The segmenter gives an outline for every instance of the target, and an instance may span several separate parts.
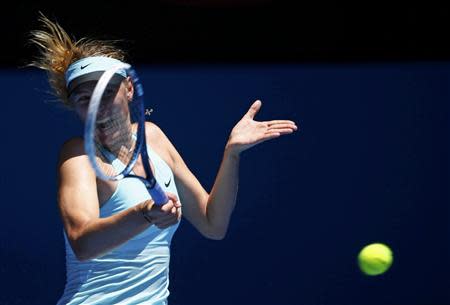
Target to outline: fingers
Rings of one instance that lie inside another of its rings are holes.
[[[272,129],[268,129],[260,139],[254,144],[259,144],[272,139],[280,137],[282,135],[290,134],[294,132],[295,130],[291,128],[276,128]]]
[[[180,221],[182,216],[182,211],[181,207],[177,209],[177,221]]]
[[[260,109],[262,104],[260,100],[256,100],[252,105],[246,114],[246,116],[251,117],[249,118],[253,119],[257,113]]]
[[[181,220],[181,214],[182,216],[181,209],[179,208],[173,208],[173,209],[170,214],[168,214],[162,217],[155,220],[154,220],[153,224],[159,228],[160,229],[164,229],[169,227],[177,223]]]
[[[295,122],[294,122],[290,120],[274,120],[270,121],[267,121],[267,122],[269,126],[279,124],[290,124],[295,125]]]
[[[290,129],[297,130],[298,128],[295,123],[295,122],[288,120],[273,120],[275,121],[271,121],[267,122],[267,124],[268,128],[273,129]]]
[[[280,135],[289,134],[297,130],[298,128],[294,122],[293,121],[285,120],[275,120],[266,123],[267,128],[265,136],[276,137]]]
[[[164,229],[169,227],[175,224],[181,220],[182,213],[181,208],[181,204],[176,195],[175,194],[167,193],[168,198],[169,196],[169,201],[165,204],[161,206],[153,206],[151,211],[148,213],[150,218],[152,219],[152,223],[160,229]]]
[[[280,134],[280,135],[293,133],[295,130],[296,129],[288,128],[278,128],[274,129],[268,129],[266,132],[266,134]]]
[[[175,207],[177,208],[181,208],[181,203],[176,195],[172,193],[168,192],[166,192],[166,194],[169,199],[169,201],[172,201],[173,202]]]
[[[167,197],[174,202],[175,202],[179,201],[178,197],[174,194],[169,192],[166,192]]]

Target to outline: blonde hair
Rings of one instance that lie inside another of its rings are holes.
[[[66,107],[73,108],[68,98],[68,91],[66,87],[65,72],[72,63],[80,59],[91,56],[104,56],[113,58],[124,61],[125,57],[125,53],[114,45],[116,41],[103,41],[85,38],[77,40],[70,37],[67,33],[57,22],[53,22],[40,13],[39,21],[42,25],[42,29],[30,32],[30,37],[29,42],[37,46],[39,50],[38,55],[29,65],[45,70],[47,73],[49,83],[55,96],[60,99]]]

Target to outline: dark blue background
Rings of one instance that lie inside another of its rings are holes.
[[[221,242],[203,239],[185,219],[173,239],[171,268],[170,303],[177,305],[202,304],[410,304],[450,304],[449,282],[449,161],[449,63],[410,63],[262,65],[233,65],[137,66],[145,87],[148,107],[154,109],[151,119],[162,128],[177,148],[190,168],[208,191],[213,184],[229,132],[255,99],[262,99],[263,105],[257,120],[293,119],[301,129],[297,132],[253,148],[242,155],[238,200],[227,237]],[[62,108],[49,93],[44,74],[31,69],[0,70],[2,93],[1,126],[3,130],[0,185],[2,197],[0,231],[0,304],[54,304],[62,293],[65,281],[64,246],[56,199],[56,163],[59,147],[69,137],[82,134],[82,127],[73,114]],[[380,277],[366,277],[357,269],[356,256],[362,247],[371,242],[384,242],[392,247],[395,257],[393,267]]]

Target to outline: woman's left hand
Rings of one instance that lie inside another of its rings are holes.
[[[287,120],[276,120],[259,122],[254,120],[255,116],[260,109],[262,104],[260,100],[256,100],[252,105],[248,111],[234,127],[230,135],[225,149],[235,154],[239,154],[244,151],[256,145],[268,140],[276,138],[282,135],[289,134],[297,130],[297,126],[293,121]]]

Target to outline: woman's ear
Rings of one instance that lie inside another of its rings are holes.
[[[127,96],[127,97],[130,102],[133,98],[134,94],[134,87],[132,81],[130,77],[127,77],[127,86],[126,84]]]

